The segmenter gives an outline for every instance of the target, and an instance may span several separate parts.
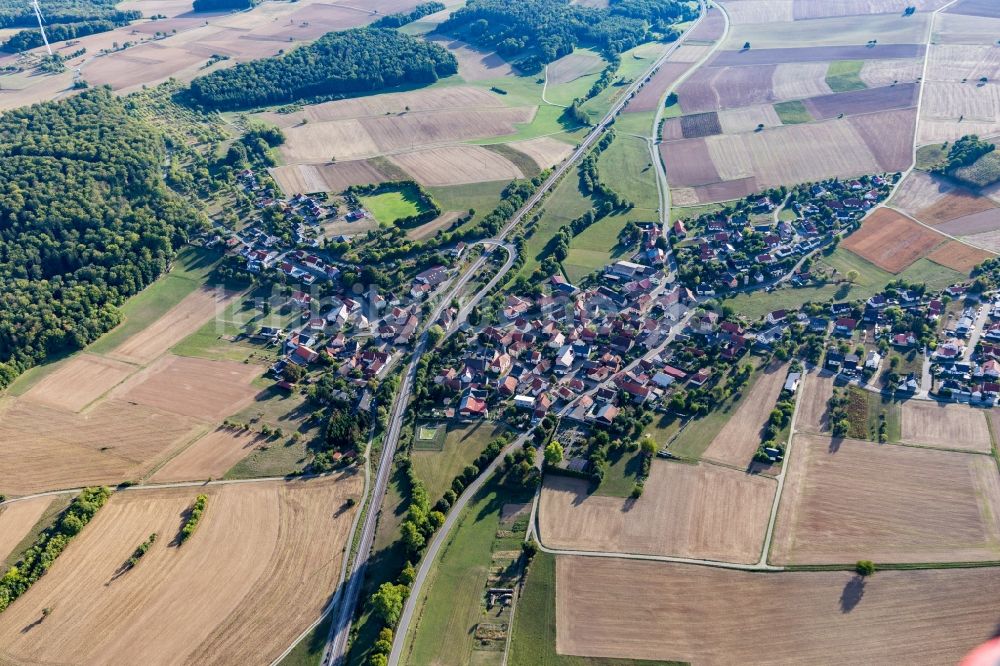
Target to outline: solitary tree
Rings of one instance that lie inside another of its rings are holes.
[[[558,441],[554,440],[545,448],[544,455],[546,464],[551,465],[556,465],[562,461],[564,452],[561,444]]]
[[[743,50],[748,50],[751,48],[751,44],[750,41],[746,41],[743,46]]]
[[[869,576],[875,573],[876,569],[875,564],[870,560],[859,560],[856,564],[856,572],[863,577]]]
[[[859,272],[853,269],[849,270],[846,276],[848,281],[852,284],[856,282],[859,276]]]

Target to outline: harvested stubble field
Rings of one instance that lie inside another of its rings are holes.
[[[826,62],[838,60],[897,59],[923,58],[925,47],[921,44],[887,44],[874,47],[858,46],[829,46],[770,48],[754,48],[746,51],[728,50],[719,52],[708,64],[713,67],[778,65],[783,63]]]
[[[877,39],[877,45],[866,48],[870,54],[897,46],[912,46],[920,44],[926,39],[929,14],[922,13],[904,18],[901,8],[898,13],[868,15],[862,20],[854,16],[846,16],[796,20],[789,23],[770,21],[763,23],[734,25],[722,47],[731,50],[741,49],[746,41],[751,42],[752,48],[748,51],[800,47],[833,48],[865,45],[869,40]]]
[[[5,494],[16,496],[57,489],[99,484],[113,484],[136,478],[185,442],[190,441],[203,426],[193,420],[149,407],[116,400],[107,400],[82,415],[18,399],[7,401],[0,417],[0,441],[17,443],[16,447],[0,447],[0,488]]]
[[[812,19],[840,16],[855,16],[859,17],[872,14],[888,14],[899,15],[906,7],[913,7],[920,12],[926,12],[933,11],[945,5],[950,0],[824,0],[820,2],[813,0],[794,0],[794,16],[795,20]]]
[[[259,433],[221,427],[200,438],[154,473],[148,480],[153,483],[165,483],[209,479],[219,479],[237,463],[249,454],[258,445],[268,443],[268,439]],[[284,441],[270,442],[271,446],[284,446]]]
[[[991,452],[991,440],[986,421],[987,411],[959,404],[950,404],[924,400],[911,400],[902,403],[901,412],[901,442],[986,453]]]
[[[987,17],[1000,19],[1000,7],[992,0],[959,0],[956,4],[948,8],[947,13],[962,14],[972,16]]]
[[[43,496],[0,506],[0,564],[8,557],[41,518],[53,501],[52,496]]]
[[[776,564],[815,564],[850,563],[862,558],[879,562],[925,562],[990,561],[1000,559],[1000,483],[995,462],[990,456],[800,434],[795,436],[769,560]]]
[[[545,480],[539,507],[540,540],[550,548],[674,556],[742,563],[756,563],[760,556],[776,486],[773,480],[724,467],[705,463],[695,465],[654,461],[642,496],[638,501],[587,494],[587,481],[559,476],[548,476]]]
[[[978,44],[937,44],[929,52],[928,79],[934,81],[971,81],[974,85],[982,76],[994,81],[1000,75],[1000,55],[994,46]]]
[[[833,93],[826,81],[826,76],[829,64],[824,62],[813,62],[811,63],[789,63],[777,65],[773,75],[773,91],[775,100],[791,100],[829,94]]]
[[[411,240],[420,240],[432,236],[439,230],[447,228],[453,222],[462,216],[463,212],[453,211],[443,213],[433,220],[423,225],[408,230],[406,234],[407,238]]]
[[[948,241],[934,250],[927,256],[929,260],[962,273],[968,273],[975,267],[987,259],[994,258],[996,254],[967,244],[959,241]]]
[[[333,156],[338,160],[352,160],[446,143],[508,135],[516,132],[516,125],[531,122],[538,107],[521,107],[517,108],[489,108],[454,110],[447,109],[406,114],[310,123],[285,129],[286,139],[280,150],[286,163],[301,163],[328,162]]]
[[[913,82],[877,88],[873,88],[825,95],[804,100],[805,105],[813,117],[819,120],[835,118],[841,115],[852,116],[913,107],[916,103],[918,88]]]
[[[723,133],[734,134],[756,131],[759,125],[766,127],[776,127],[782,124],[781,120],[772,105],[763,105],[720,111],[718,114]]]
[[[24,398],[38,403],[71,411],[79,411],[121,382],[138,369],[134,365],[91,354],[83,353],[65,361],[54,371],[46,376],[24,394]]]
[[[573,149],[572,145],[554,138],[545,136],[509,143],[508,146],[530,157],[540,169],[547,169],[560,163],[572,153]]]
[[[779,397],[788,371],[788,365],[774,364],[765,370],[762,376],[757,379],[746,398],[718,433],[704,453],[702,458],[738,467],[746,467],[750,464],[754,454],[761,442],[761,433]]]
[[[893,206],[905,211],[925,224],[935,225],[996,208],[996,204],[989,199],[954,183],[923,172],[913,172],[901,184],[892,201]]]
[[[732,25],[791,22],[794,17],[793,10],[794,0],[723,0],[722,4],[726,10]]]
[[[111,393],[111,397],[135,404],[147,406],[185,416],[210,421],[218,421],[237,412],[249,403],[259,390],[251,385],[252,380],[261,374],[261,368],[253,364],[170,355],[166,355],[119,386]]]
[[[897,60],[866,60],[859,74],[860,79],[869,87],[887,86],[896,83],[906,83],[915,82],[922,74],[922,61],[916,60],[895,59]]]
[[[919,259],[926,256],[946,238],[891,209],[880,208],[866,218],[860,228],[842,241],[841,247],[851,251],[879,267],[891,273],[898,273]]]
[[[835,377],[825,372],[820,374],[812,373],[804,375],[800,387],[801,395],[799,400],[796,430],[811,433],[821,433],[830,431],[827,415],[827,403],[833,394]]]
[[[270,168],[269,172],[287,197],[299,193],[332,192],[339,193],[351,186],[385,182],[391,180],[368,161],[363,160],[326,164],[301,164]]]
[[[650,79],[631,100],[623,113],[630,113],[654,111],[659,107],[660,101],[667,89],[671,87],[692,65],[692,63],[682,62],[668,62],[664,63]]]
[[[203,326],[212,316],[222,312],[241,296],[238,292],[203,287],[194,291],[152,324],[137,334],[130,337],[108,354],[111,358],[131,363],[142,364],[150,362],[163,354],[171,347]]]
[[[411,113],[447,109],[505,108],[505,104],[499,95],[474,86],[460,85],[403,92],[378,94],[305,106],[300,110],[289,113],[267,112],[256,114],[256,118],[284,129],[302,124],[364,118],[404,113],[408,108]]]
[[[773,91],[773,82],[776,68],[773,64],[749,67],[701,67],[684,81],[677,89],[678,100],[681,108],[685,114],[716,111],[731,108],[738,108],[777,101]]]
[[[990,569],[883,571],[864,581],[847,572],[752,573],[686,565],[588,557],[558,557],[556,564],[557,653],[598,657],[685,661],[694,664],[751,664],[830,663],[859,664],[900,663],[931,666],[958,662],[963,655],[993,634],[996,623],[996,609],[1000,604],[1000,576]]]
[[[347,497],[357,498],[362,486],[360,475],[344,475],[313,480],[122,492],[115,495],[40,581],[0,617],[0,661],[63,663],[269,663],[315,618],[335,588],[354,510],[344,507]],[[207,508],[195,534],[179,548],[174,543],[186,511],[200,492],[209,495]],[[133,570],[117,574],[135,547],[154,531],[161,536]],[[35,623],[44,607],[55,609],[42,623]]]
[[[557,85],[571,82],[579,78],[600,72],[605,67],[603,58],[599,55],[588,50],[578,49],[571,53],[548,64],[546,71],[546,76],[549,83]]]
[[[438,186],[459,185],[482,182],[512,180],[525,177],[516,165],[498,153],[479,146],[469,145],[437,147],[392,155],[389,160],[412,175],[417,182],[427,186]]]
[[[725,30],[725,17],[717,7],[709,6],[708,10],[701,22],[691,31],[687,38],[689,40],[709,42],[715,42],[723,37]]]
[[[456,58],[458,62],[458,74],[464,81],[483,81],[499,79],[518,74],[516,69],[506,60],[495,52],[482,50],[464,41],[441,35],[432,35],[428,39],[448,49]]]

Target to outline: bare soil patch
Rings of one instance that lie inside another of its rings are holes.
[[[540,169],[550,168],[560,163],[574,151],[572,145],[554,138],[544,136],[531,139],[508,143],[508,146],[530,157]]]
[[[42,379],[24,394],[24,399],[72,411],[79,411],[111,389],[137,370],[135,366],[119,361],[90,354],[82,353],[68,360],[53,372]]]
[[[855,253],[881,268],[894,274],[900,272],[918,259],[926,256],[946,239],[941,235],[888,208],[880,208],[865,219],[860,228],[842,241],[841,246]]]
[[[142,364],[150,362],[163,354],[171,347],[198,329],[214,316],[223,312],[238,297],[240,293],[225,290],[204,287],[194,291],[147,328],[126,340],[107,355],[112,358],[132,363]]]
[[[638,92],[632,99],[623,112],[628,113],[653,111],[657,109],[667,90],[691,67],[691,63],[683,62],[668,62],[664,63],[650,79]]]
[[[200,438],[152,475],[148,481],[155,483],[163,483],[222,478],[228,470],[245,457],[257,446],[265,443],[269,440],[257,432],[220,427]],[[283,442],[271,442],[275,446],[282,446]]]
[[[735,200],[760,191],[762,188],[755,177],[749,177],[729,181],[709,184],[694,188],[695,199],[692,203],[704,203]]]
[[[987,259],[994,258],[995,254],[959,241],[948,241],[931,252],[927,258],[934,262],[960,272],[967,273]]]
[[[861,138],[874,157],[879,170],[886,172],[906,171],[912,163],[912,142],[916,127],[916,109],[907,109],[855,116],[847,120]]]
[[[761,441],[761,433],[768,420],[770,413],[774,408],[783,387],[789,366],[782,364],[773,364],[758,378],[747,396],[709,445],[702,457],[711,460],[738,467],[748,467]]]
[[[347,162],[327,164],[302,164],[271,168],[269,172],[287,196],[302,193],[325,192],[341,192],[351,186],[385,182],[389,179],[368,161],[359,160]]]
[[[897,663],[932,666],[958,662],[962,656],[993,634],[1000,597],[1000,578],[990,569],[883,571],[864,581],[847,572],[752,573],[676,564],[586,557],[558,557],[556,564],[557,653],[598,657],[685,661],[694,664],[752,663],[757,664],[826,663],[872,664]],[[764,642],[747,638],[766,635]]]
[[[684,113],[694,113],[716,111],[729,108],[737,108],[768,103],[776,101],[773,89],[774,65],[764,64],[759,66],[749,67],[702,67],[682,83],[677,90],[679,104]]]
[[[43,496],[0,506],[0,562],[3,562],[29,533],[34,526],[41,518],[53,501],[53,496]]]
[[[695,186],[718,182],[720,177],[708,149],[705,139],[701,138],[660,144],[659,149],[663,159],[671,186]]]
[[[969,214],[934,226],[944,233],[955,236],[968,236],[985,233],[993,232],[1000,229],[1000,208],[993,208],[977,213]]]
[[[862,558],[880,562],[928,562],[983,561],[1000,559],[1000,481],[994,460],[988,456],[808,435],[796,435],[776,526],[770,560],[777,564],[850,563]]]
[[[991,449],[991,440],[986,421],[988,411],[973,408],[966,405],[940,403],[922,400],[911,400],[903,403],[901,413],[902,427],[901,440],[908,443],[929,445],[947,448],[989,453]]]
[[[752,564],[759,559],[776,486],[774,480],[703,462],[695,465],[654,461],[642,498],[636,501],[587,494],[588,483],[582,480],[551,475],[546,477],[539,507],[539,521],[542,543],[551,548],[676,556]]]
[[[17,662],[68,663],[237,663],[270,662],[314,620],[336,586],[353,512],[343,504],[348,497],[357,498],[362,486],[359,474],[313,480],[124,492],[115,495],[40,581],[0,617],[0,659]],[[179,548],[171,544],[180,527],[184,513],[200,492],[209,495],[207,508],[195,534]],[[122,575],[117,572],[136,546],[154,531],[160,536],[136,567]],[[55,610],[41,623],[35,623],[46,606]]]
[[[99,484],[112,484],[140,478],[143,473],[193,437],[203,425],[176,414],[116,400],[105,401],[85,414],[78,414],[22,400],[8,401],[0,417],[0,441],[16,442],[17,446],[0,446],[0,489],[8,495],[17,496],[45,491]]]
[[[798,62],[824,62],[838,60],[892,59],[921,58],[925,47],[921,44],[881,44],[875,47],[867,47],[862,45],[850,46],[828,46],[750,49],[745,51],[729,50],[719,52],[709,64],[713,67],[779,64]]]
[[[916,83],[907,83],[890,86],[825,95],[804,100],[805,105],[813,117],[819,120],[835,118],[841,115],[849,116],[915,107],[918,90]]]
[[[522,178],[524,174],[511,162],[501,155],[480,146],[462,145],[431,148],[393,155],[389,159],[398,166],[413,175],[414,179],[422,184],[430,186],[443,186]]]
[[[237,412],[248,403],[259,391],[251,385],[252,380],[261,374],[261,367],[251,364],[167,355],[114,390],[112,396],[129,402],[153,407],[177,414],[209,421],[218,421]]]

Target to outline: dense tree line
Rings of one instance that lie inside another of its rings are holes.
[[[54,524],[43,531],[14,566],[9,569],[0,580],[0,613],[4,610],[15,600],[27,591],[30,586],[47,571],[69,543],[72,538],[76,536],[106,502],[111,495],[110,489],[105,487],[93,487],[84,489],[58,518]]]
[[[115,8],[119,0],[48,0],[41,5],[46,25],[72,23],[103,18],[116,12]],[[37,21],[30,2],[26,0],[0,0],[0,28],[37,27]]]
[[[103,18],[72,23],[46,25],[46,33],[50,42],[61,41],[78,38],[93,34],[110,31],[117,27],[123,26],[143,16],[139,11],[131,10],[127,11],[115,11],[108,14]],[[44,45],[41,33],[36,27],[19,31],[0,46],[0,50],[11,52],[22,52]]]
[[[650,39],[651,30],[662,33],[670,30],[669,23],[692,18],[696,14],[690,4],[676,0],[612,0],[607,8],[588,8],[570,4],[568,0],[522,0],[516,3],[505,0],[471,0],[466,6],[456,11],[439,27],[443,32],[462,33],[479,45],[494,49],[507,58],[520,58],[519,67],[528,72],[539,71],[543,65],[571,53],[576,46],[595,47],[611,57]]]
[[[444,10],[446,7],[442,2],[428,2],[419,4],[411,12],[400,12],[388,15],[381,18],[372,24],[373,27],[380,28],[397,28],[420,19],[431,14]]]
[[[935,172],[943,175],[952,173],[955,169],[975,163],[979,158],[995,149],[995,145],[985,140],[980,139],[977,135],[965,135],[953,143],[949,149],[945,163],[936,168]]]
[[[5,285],[0,295],[0,386],[4,386],[22,370],[53,355],[81,348],[121,321],[117,306],[155,280],[167,269],[175,248],[200,221],[193,209],[165,187],[161,171],[165,153],[161,135],[127,113],[122,102],[103,87],[60,102],[52,102],[10,111],[0,116],[0,281]]]
[[[194,80],[190,89],[194,101],[210,108],[231,110],[286,103],[318,97],[332,97],[376,91],[403,84],[428,84],[457,72],[457,61],[453,55],[436,44],[426,42],[393,30],[369,28],[362,28],[327,34],[312,44],[298,48],[284,55],[240,64]]]
[[[202,517],[206,507],[208,498],[206,494],[199,494],[189,511],[186,519],[181,529],[179,537],[181,542],[183,542],[190,538],[196,529]]]

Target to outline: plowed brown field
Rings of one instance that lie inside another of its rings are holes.
[[[895,211],[887,208],[880,208],[865,219],[860,229],[844,239],[840,246],[855,253],[886,271],[893,273],[898,273],[919,259],[926,256],[946,239],[942,236]]]

